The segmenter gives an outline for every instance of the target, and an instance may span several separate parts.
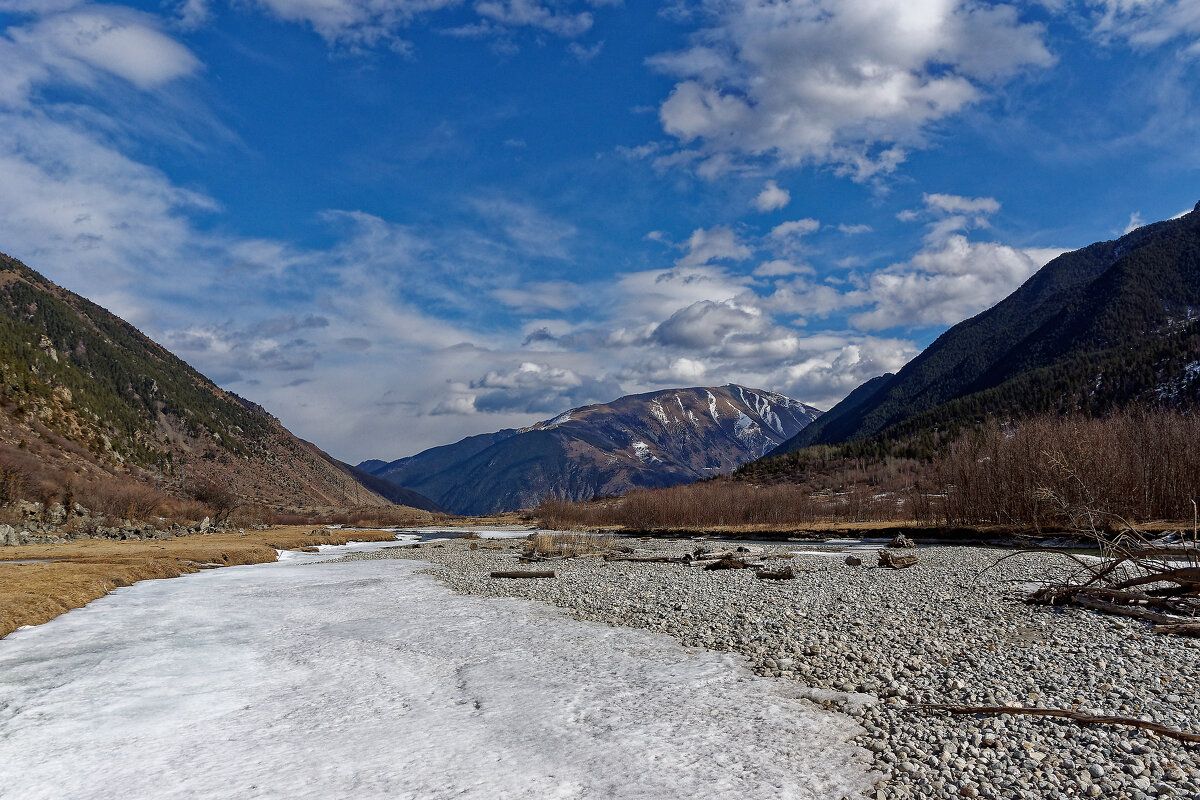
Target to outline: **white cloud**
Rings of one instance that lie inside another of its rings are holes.
[[[1183,38],[1185,53],[1194,57],[1200,56],[1200,6],[1193,0],[1090,0],[1089,4],[1093,11],[1093,30],[1103,41],[1122,40],[1134,48],[1144,50],[1156,48]]]
[[[972,198],[955,195],[936,193],[927,193],[922,196],[927,209],[943,212],[947,214],[969,214],[979,216],[984,216],[998,212],[1001,204],[993,198],[987,197]]]
[[[770,327],[771,323],[760,310],[754,307],[739,305],[732,301],[717,302],[702,300],[675,312],[654,330],[654,340],[661,344],[695,350],[715,350],[724,345],[731,335],[746,333],[760,333]]]
[[[997,303],[1013,291],[1044,264],[1040,259],[1046,251],[1038,250],[1030,252],[993,242],[971,242],[964,235],[954,234],[937,244],[921,251],[908,262],[872,275],[866,288],[855,299],[870,301],[870,310],[852,315],[851,322],[862,329],[884,329],[898,326],[907,327],[954,324]]]
[[[812,267],[804,264],[796,264],[786,259],[776,259],[762,263],[753,272],[754,277],[765,278],[777,277],[813,273]]]
[[[149,25],[134,21],[135,17],[120,9],[71,12],[47,18],[27,33],[31,40],[41,39],[43,43],[67,57],[74,58],[122,78],[143,89],[149,89],[191,74],[200,69],[200,62],[187,48]]]
[[[963,231],[989,227],[989,217],[999,211],[1000,203],[993,198],[926,193],[923,197],[923,208],[903,212],[897,216],[906,221],[927,220],[926,246],[908,261],[871,274],[862,288],[848,293],[846,300],[850,307],[867,307],[849,318],[854,325],[866,329],[954,324],[999,302],[1050,260],[1065,251],[1057,248],[1016,248],[996,242],[981,242],[969,240]]]
[[[528,255],[565,260],[570,257],[569,243],[576,233],[574,226],[548,216],[530,204],[517,201],[503,195],[493,194],[472,200],[471,205],[491,226],[496,233],[501,236],[515,249]]]
[[[567,46],[567,51],[581,63],[585,64],[589,63],[597,57],[603,49],[605,42],[600,41],[589,47],[584,46],[576,42],[570,42]]]
[[[988,227],[990,215],[997,213],[1001,204],[993,198],[987,197],[973,198],[955,195],[925,193],[923,197],[923,208],[901,211],[896,217],[902,221],[932,220],[928,226],[927,241],[940,242],[947,236],[955,231]]]
[[[762,190],[757,196],[754,203],[755,207],[761,212],[767,212],[784,208],[791,200],[790,192],[778,186],[774,180],[768,180]]]
[[[0,107],[29,107],[30,94],[37,86],[60,80],[84,88],[98,87],[109,77],[119,78],[143,90],[155,89],[195,73],[201,68],[200,62],[188,49],[160,31],[154,18],[125,8],[95,6],[86,11],[74,10],[43,17],[27,25],[8,27],[0,37]]]
[[[1122,233],[1127,234],[1146,224],[1140,213],[1135,211],[1136,212],[1131,213],[1128,223]]]
[[[398,32],[407,26],[418,16],[462,4],[460,0],[258,0],[260,5],[282,20],[309,25],[317,34],[331,43],[349,46],[374,46],[384,42],[394,43],[399,42]]]
[[[525,312],[532,312],[548,310],[565,311],[581,304],[583,300],[583,292],[578,284],[565,281],[535,281],[523,283],[520,287],[495,289],[492,294],[506,306]]]
[[[905,159],[905,150],[925,145],[929,126],[979,100],[987,90],[1025,69],[1048,66],[1054,61],[1044,45],[1042,26],[1021,22],[1016,6],[956,0],[922,3],[894,0],[861,3],[809,0],[785,3],[762,0],[704,0],[697,10],[710,24],[694,34],[690,47],[651,59],[652,66],[679,79],[659,110],[662,127],[686,148],[701,175],[721,174],[750,159],[785,165],[831,164],[861,180],[892,170]]]
[[[281,19],[310,26],[316,33],[332,44],[356,49],[385,45],[404,53],[411,52],[412,46],[401,34],[421,18],[466,5],[465,0],[256,0],[262,7]],[[566,38],[573,38],[587,32],[595,24],[592,11],[578,8],[578,3],[549,0],[477,0],[471,6],[477,21],[442,29],[442,33],[456,37],[493,40],[492,49],[502,55],[512,55],[519,50],[512,36],[515,30],[530,29]],[[208,17],[207,0],[184,0],[180,13],[185,24],[193,24]],[[591,47],[570,51],[582,61],[590,59],[599,53],[602,44]],[[609,4],[593,0],[584,4],[590,8]]]
[[[714,261],[726,260],[743,261],[751,257],[754,251],[742,242],[733,230],[723,225],[707,229],[696,229],[682,246],[686,251],[685,255],[676,262],[677,266],[686,269],[707,265]]]
[[[837,226],[838,230],[843,234],[853,236],[868,233],[872,231],[872,226],[865,224],[843,224]]]
[[[778,240],[787,240],[801,237],[819,230],[821,224],[817,219],[805,218],[781,223],[770,230],[771,238]]]
[[[474,6],[476,13],[491,21],[504,26],[537,28],[564,37],[580,36],[593,26],[593,16],[589,11],[570,12],[538,0],[477,0]]]

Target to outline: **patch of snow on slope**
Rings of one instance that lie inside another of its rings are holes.
[[[753,399],[753,403],[747,401],[746,394],[739,389],[742,398],[747,407],[753,410],[759,417],[765,423],[781,437],[785,435],[781,417],[775,412],[772,400],[753,392],[748,393]]]
[[[706,392],[708,398],[709,410],[714,422],[719,422],[720,417],[717,408],[717,401],[714,395],[710,392]]]
[[[651,453],[651,449],[647,443],[643,441],[634,441],[632,444],[635,454],[640,461],[648,463],[661,463],[661,459]]]
[[[1200,361],[1194,361],[1185,365],[1182,374],[1175,378],[1162,383],[1155,387],[1155,392],[1160,400],[1170,400],[1175,401],[1179,399],[1180,394],[1186,392],[1189,386],[1193,385],[1200,376]],[[1096,387],[1099,388],[1099,379]]]
[[[664,425],[669,425],[669,420],[665,411],[661,404],[657,400],[650,402],[650,413]]]
[[[860,731],[850,719],[797,698],[790,682],[753,677],[738,657],[710,652],[690,652],[665,635],[572,620],[556,608],[522,600],[461,597],[417,572],[423,562],[376,560],[334,564],[232,567],[122,588],[82,609],[0,640],[0,795],[13,800],[234,797],[295,800],[413,798],[482,800],[528,798],[836,798],[871,791],[866,753],[847,742]]]
[[[735,423],[735,435],[744,440],[753,437],[757,437],[762,435],[760,426],[749,416],[739,411],[739,416]]]
[[[545,424],[544,428],[547,429],[555,427],[564,424],[572,419],[572,411],[567,411]]]

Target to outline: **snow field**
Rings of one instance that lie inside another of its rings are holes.
[[[871,786],[864,754],[846,742],[857,730],[849,719],[788,696],[785,683],[752,677],[732,655],[687,651],[667,636],[571,620],[553,608],[525,601],[471,598],[454,595],[407,560],[383,560],[336,564],[289,562],[212,570],[178,579],[141,582],[42,625],[0,639],[0,799],[117,798],[620,798],[854,798]]]

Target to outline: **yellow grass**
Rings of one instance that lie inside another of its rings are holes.
[[[581,531],[552,531],[533,534],[528,539],[528,546],[533,552],[545,555],[563,555],[570,556],[602,552],[611,549],[615,543],[615,537],[612,533],[600,532],[596,533]]]
[[[0,638],[21,626],[41,624],[73,608],[81,607],[115,589],[141,580],[176,577],[215,566],[232,566],[276,561],[276,549],[298,549],[319,544],[345,544],[350,541],[378,541],[391,539],[395,534],[385,531],[323,531],[314,535],[312,526],[291,526],[262,531],[189,535],[166,540],[129,541],[83,540],[61,544],[0,547]],[[55,559],[48,562],[19,564],[10,562],[34,559]]]

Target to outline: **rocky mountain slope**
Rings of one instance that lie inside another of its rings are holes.
[[[1055,258],[1000,304],[951,328],[897,374],[881,376],[865,384],[778,450],[781,454],[810,445],[852,442],[879,436],[905,436],[939,427],[969,423],[988,415],[1016,416],[1047,411],[1080,411],[1096,415],[1132,403],[1189,407],[1200,401],[1200,207],[1178,218],[1142,227],[1114,241],[1101,242]]]
[[[371,460],[358,467],[427,496],[448,510],[463,514],[478,514],[532,507],[548,496],[576,500],[626,492],[634,488],[667,486],[725,473],[767,452],[799,432],[821,414],[817,409],[776,393],[729,385],[720,387],[675,389],[623,397],[610,403],[581,407],[522,430],[508,430],[477,436],[391,462]]]
[[[77,489],[115,479],[134,479],[182,497],[207,483],[233,492],[246,502],[286,510],[323,506],[379,506],[398,503],[426,509],[437,508],[430,500],[356,470],[295,436],[261,407],[220,388],[126,322],[84,298],[59,287],[16,260],[0,255],[0,476],[19,475],[25,491],[44,494]]]

